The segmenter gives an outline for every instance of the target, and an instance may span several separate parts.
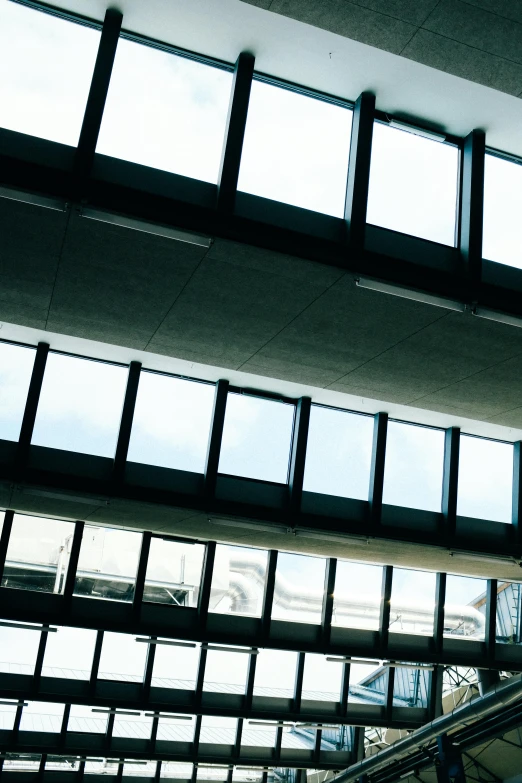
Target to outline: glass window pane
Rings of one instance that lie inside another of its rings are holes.
[[[497,587],[496,635],[496,641],[501,643],[521,645],[522,641],[522,624],[521,620],[522,612],[522,585],[518,583],[499,581]]]
[[[198,383],[149,372],[141,372],[128,455],[129,461],[195,472],[203,474],[210,431],[215,386],[211,384]]]
[[[191,780],[192,775],[193,765],[189,763],[172,762],[168,761],[162,761],[161,766],[160,777],[165,778],[169,778]]]
[[[119,760],[96,758],[87,760],[85,766],[85,774],[92,774],[108,776],[117,776]]]
[[[441,512],[442,487],[445,435],[444,431],[392,421],[388,426],[383,497],[383,503],[438,512]]]
[[[218,472],[222,473],[280,483],[287,483],[290,453],[295,407],[292,405],[249,395],[230,393],[227,398],[226,411]]]
[[[433,636],[435,606],[436,573],[397,568],[393,568],[393,575],[390,614],[390,631],[396,633],[406,633]]]
[[[349,688],[348,702],[353,703],[371,705],[384,705],[386,702],[388,679],[388,669],[383,667],[378,661],[371,664],[366,662],[362,663],[353,660],[350,665]],[[339,667],[343,664],[337,664]]]
[[[448,574],[446,586],[446,597],[444,611],[444,636],[468,639],[475,641],[483,641],[485,637],[485,617],[487,580]]]
[[[368,201],[367,221],[372,224],[454,247],[457,203],[457,188],[459,173],[459,152],[456,147],[428,139],[377,121],[374,125]]]
[[[297,663],[297,653],[289,651],[262,649],[257,656],[254,685],[254,696],[268,696],[289,699],[293,698]]]
[[[160,644],[156,645],[152,679],[152,686],[164,688],[174,688],[186,690],[194,690],[196,682],[200,653],[200,644],[195,642],[193,647],[182,647]]]
[[[337,564],[333,609],[332,624],[337,626],[375,630],[379,629],[380,608],[382,587],[382,567],[339,560]]]
[[[316,654],[306,653],[303,680],[302,699],[336,702],[340,701],[340,697],[342,674],[342,666],[326,660],[325,656]]]
[[[203,716],[202,718],[200,742],[203,743],[234,745],[235,741],[237,725],[237,719],[213,716]]]
[[[257,617],[261,615],[263,595],[266,577],[267,551],[217,544],[213,573],[209,608],[211,612]]]
[[[484,519],[511,524],[512,515],[513,445],[465,435],[461,435],[460,441],[457,515]]]
[[[154,778],[156,770],[156,761],[147,761],[135,759],[130,760],[125,760],[123,767],[123,776],[126,777],[130,776],[143,778],[150,780]]]
[[[522,208],[522,166],[512,161],[507,160],[486,153],[485,162],[483,236],[483,258],[522,269],[522,236],[520,230],[520,215]]]
[[[34,349],[4,343],[0,343],[0,439],[15,441],[19,439],[20,430],[35,357]],[[6,4],[5,0],[0,7]]]
[[[9,704],[7,701],[0,701],[0,730],[9,731],[13,729],[14,721],[16,716],[17,708],[16,704],[14,703]]]
[[[239,190],[267,198],[339,217],[344,217],[344,209],[352,117],[352,110],[258,81],[253,81],[238,185]]]
[[[32,440],[32,444],[108,457],[114,457],[128,373],[126,368],[104,363],[51,353],[48,358],[38,408]]]
[[[90,597],[132,602],[134,593],[135,581],[141,546],[142,534],[107,528],[101,528],[85,525],[74,589],[75,594]]]
[[[74,531],[74,523],[15,514],[7,554],[1,585],[8,587],[46,592],[63,593]]]
[[[127,714],[123,715],[116,714],[115,719],[113,733],[113,737],[123,737],[137,739],[149,739],[151,735],[152,723],[152,717],[147,717],[141,712],[136,715]]]
[[[0,0],[0,125],[8,129],[76,147],[78,142],[100,38],[99,31],[9,2]]]
[[[40,630],[41,626],[33,626],[39,630],[12,627],[0,626],[0,671],[9,673],[33,675],[41,635]]]
[[[321,619],[326,563],[326,559],[279,552],[278,556],[275,583],[272,615],[272,619],[318,624]]]
[[[97,148],[98,153],[217,184],[232,82],[231,73],[151,47],[120,39],[113,70]]]
[[[105,734],[108,720],[108,713],[92,713],[92,707],[82,705],[72,705],[68,723],[68,732],[93,733]]]
[[[246,653],[238,653],[221,650],[214,649],[208,650],[205,669],[204,686],[205,691],[228,693],[244,694],[246,686],[246,681],[250,656]]]
[[[196,780],[201,781],[208,780],[216,783],[217,781],[225,783],[228,778],[228,767],[223,765],[202,764],[200,762],[197,767],[196,776]]]
[[[180,742],[192,742],[194,737],[195,725],[195,716],[185,716],[181,717],[171,716],[159,718],[157,739]]]
[[[275,748],[277,727],[269,722],[264,723],[261,721],[248,720],[244,722],[241,741],[241,746]]]
[[[64,710],[64,705],[53,703],[35,701],[37,702],[29,702],[23,707],[20,731],[31,731],[59,733],[61,728]]]
[[[108,680],[118,680],[130,682],[142,682],[144,673],[147,650],[147,644],[137,643],[134,636],[118,633],[104,632],[103,642],[99,668],[99,679]]]
[[[345,411],[312,405],[311,410],[303,489],[308,491],[366,500],[368,499],[374,421],[372,417],[349,413]]]
[[[56,633],[49,633],[45,651],[43,670],[43,676],[83,680],[89,680],[92,664],[97,634],[95,630],[69,627],[59,627]]]
[[[204,545],[185,543],[157,538],[152,538],[151,542],[144,589],[144,601],[172,604],[176,606],[193,607],[197,606],[205,547]]]

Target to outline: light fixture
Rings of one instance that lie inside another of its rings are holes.
[[[252,720],[248,720],[248,724],[251,725],[263,726],[272,727],[272,726],[279,727],[294,728],[296,724],[292,723],[286,723],[282,721],[266,721]]]
[[[348,545],[369,545],[370,539],[364,536],[341,535],[331,534],[327,532],[309,530],[300,528],[298,528],[293,531],[295,536],[298,537],[310,538],[335,543],[340,543]]]
[[[280,534],[288,534],[294,532],[292,528],[286,525],[256,522],[246,519],[233,519],[217,517],[209,517],[208,521],[210,524],[223,526],[244,528]]]
[[[20,486],[16,489],[22,494],[26,494],[41,497],[45,497],[54,499],[72,501],[84,504],[97,506],[110,504],[109,498],[100,498],[81,496],[65,493],[55,492],[27,487]]]
[[[0,197],[7,199],[38,206],[56,211],[66,212],[67,207],[67,203],[64,199],[52,197],[41,194],[33,193],[1,185],[0,188]]]
[[[91,207],[82,207],[79,213],[81,217],[126,228],[199,246],[209,248],[212,243],[212,239],[207,237],[168,226],[158,224],[144,220],[134,218]]]
[[[207,643],[201,643],[201,649],[211,651],[224,651],[229,652],[246,654],[253,655],[258,655],[260,650],[252,648],[245,648],[222,646],[214,645]]]
[[[434,666],[430,665],[418,664],[405,663],[393,662],[385,662],[381,665],[385,668],[395,668],[406,669],[419,670],[434,671]]]
[[[8,627],[19,628],[27,630],[37,631],[41,633],[53,633],[59,629],[55,628],[37,625],[31,625],[22,623],[14,622],[0,621],[0,626],[4,627]]]
[[[129,711],[113,708],[91,708],[92,713],[98,713],[118,715],[125,715],[138,716],[142,714],[138,711]]]
[[[478,562],[486,562],[498,565],[509,565],[520,566],[521,564],[519,560],[509,556],[500,556],[482,555],[479,553],[455,550],[449,551],[449,556],[453,558]]]
[[[335,657],[327,656],[326,661],[330,662],[341,663],[356,664],[378,666],[382,666],[382,661],[378,660],[354,659],[350,657]]]
[[[196,643],[188,642],[183,642],[159,639],[155,640],[150,638],[136,637],[135,640],[137,642],[144,643],[150,645],[162,645],[179,647],[186,648],[196,648]]]
[[[154,712],[150,713],[145,713],[145,717],[149,717],[165,719],[172,719],[179,720],[192,721],[192,716],[184,715],[169,714],[167,713]]]
[[[476,306],[472,311],[473,315],[483,319],[489,320],[504,324],[521,328],[522,326],[522,318],[498,311],[487,308]]]
[[[1,699],[0,704],[6,706],[15,706],[19,707],[24,706],[22,707],[28,706],[28,703],[27,703],[23,701],[13,701]]]
[[[303,723],[299,724],[295,724],[295,728],[303,728],[311,730],[317,731],[325,729],[337,729],[340,727],[336,725],[313,724],[309,723]]]
[[[431,305],[445,309],[458,312],[465,312],[467,309],[466,305],[458,301],[435,295],[419,290],[405,287],[366,277],[358,277],[355,281],[357,286],[365,289],[372,290],[407,299]]]
[[[392,119],[388,122],[390,127],[394,128],[438,142],[444,142],[446,139],[446,135],[432,131],[400,121],[401,120]]]

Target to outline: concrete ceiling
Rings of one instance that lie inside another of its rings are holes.
[[[489,423],[489,434],[512,440],[522,437],[522,329],[355,287],[353,276],[338,269],[275,252],[219,239],[207,249],[80,218],[76,212],[65,214],[17,202],[0,199],[0,229],[3,244],[0,259],[0,320],[7,323],[0,334],[5,340],[10,334],[7,324],[16,324],[47,332],[69,335],[199,364],[200,369],[185,373],[214,378],[202,366],[220,368],[217,372],[242,385],[256,386],[258,378],[265,377],[265,387],[280,392],[281,382],[297,384],[289,394],[310,393],[315,400],[361,410],[387,410],[393,415],[418,422],[420,411],[444,413],[443,426],[460,423],[464,430],[473,431],[461,418]],[[513,430],[500,432],[498,424]]]

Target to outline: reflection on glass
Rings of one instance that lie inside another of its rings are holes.
[[[143,713],[119,715],[118,712],[115,717],[113,732],[113,737],[123,737],[137,739],[149,739],[151,735],[152,723],[152,717],[146,717]]]
[[[459,153],[456,147],[394,128],[378,121],[374,124],[367,217],[369,223],[450,246],[455,246],[455,235],[459,165]]]
[[[237,719],[214,716],[203,716],[202,719],[200,741],[202,743],[222,744],[227,745],[233,745],[235,741],[237,725]]]
[[[280,402],[244,394],[228,393],[222,443],[218,471],[222,473],[280,483],[287,483],[295,406]]]
[[[0,125],[8,129],[76,147],[78,142],[100,38],[99,31],[12,3],[2,0],[0,9]]]
[[[129,461],[200,473],[204,472],[207,447],[210,431],[215,385],[189,381],[169,376],[143,371],[140,378],[128,454]]]
[[[92,665],[97,633],[93,630],[69,627],[59,627],[56,633],[48,633],[42,672],[44,676],[81,680],[89,680]]]
[[[187,690],[194,690],[196,682],[200,652],[200,644],[195,642],[193,647],[183,646],[176,646],[169,644],[156,644],[152,678],[152,687],[173,688]]]
[[[20,727],[20,731],[30,731],[60,733],[64,710],[64,704],[59,704],[39,701],[33,702],[29,701],[22,711],[22,717]]]
[[[368,499],[374,422],[372,417],[355,414],[336,409],[312,405],[311,410],[303,490],[314,492],[364,500]]]
[[[431,672],[427,669],[403,668],[397,665],[394,669],[393,700],[393,706],[408,707],[427,708]]]
[[[337,563],[332,622],[336,626],[374,630],[379,630],[381,596],[382,588],[382,567],[339,560]]]
[[[144,600],[149,602],[170,604],[181,607],[197,607],[205,547],[201,545],[169,540],[153,537],[151,543],[145,582]]]
[[[13,729],[14,721],[16,716],[17,708],[16,704],[10,704],[1,700],[0,701],[0,730],[9,731]]]
[[[316,654],[306,653],[303,679],[302,698],[304,699],[333,702],[338,702],[340,697],[342,674],[342,666],[327,661],[325,656]]]
[[[145,668],[147,645],[142,643],[137,643],[134,636],[118,633],[104,632],[103,642],[99,668],[99,679],[108,680],[117,680],[131,682],[142,682]]]
[[[272,619],[318,624],[321,619],[326,563],[326,559],[279,552],[278,556],[275,583],[272,615]]]
[[[244,722],[241,741],[242,746],[271,748],[275,747],[277,727],[269,722],[264,723],[260,721],[253,721],[249,720]]]
[[[352,111],[346,108],[255,80],[252,85],[238,185],[239,190],[267,198],[339,217],[344,217],[344,209],[352,117]]]
[[[522,207],[522,165],[490,154],[486,154],[485,159],[483,236],[483,257],[501,263],[518,268],[522,268],[522,240],[520,232],[520,214]]]
[[[485,620],[487,580],[448,574],[446,585],[446,597],[444,611],[444,636],[475,641],[483,641],[485,637]]]
[[[348,751],[352,749],[353,745],[353,733],[354,727],[345,725],[333,726],[330,723],[322,729],[321,746],[321,750],[327,750]]]
[[[207,651],[204,682],[203,687],[205,691],[228,693],[244,694],[246,686],[246,681],[250,656],[245,653],[237,653],[224,650],[213,649]]]
[[[231,73],[148,46],[120,39],[117,51],[96,152],[154,168],[213,183],[217,183],[232,82]]]
[[[518,583],[499,581],[497,585],[496,635],[496,641],[501,643],[510,644],[522,644],[522,585]]]
[[[92,707],[81,705],[76,705],[72,704],[67,728],[68,732],[93,733],[105,734],[107,726],[108,717],[108,713],[92,713]]]
[[[383,503],[440,512],[441,508],[445,433],[441,430],[391,421],[388,425],[383,496]]]
[[[86,525],[84,529],[77,572],[75,582],[74,593],[78,595],[129,602],[133,601],[134,589],[142,538],[142,534],[107,528],[102,528]]]
[[[394,568],[392,586],[389,628],[391,632],[400,633],[406,633],[433,636],[435,605],[436,573],[397,568]]]
[[[166,715],[159,718],[157,739],[180,742],[193,742],[195,726],[195,716],[183,716],[183,718],[177,718],[174,716]],[[187,721],[185,718],[189,718]]]
[[[150,779],[155,777],[157,762],[155,761],[146,761],[135,759],[130,760],[125,760],[122,773],[123,777],[137,777]]]
[[[22,674],[33,675],[40,640],[40,630],[41,626],[33,626],[39,630],[3,626],[0,626],[0,671],[15,674]]]
[[[9,344],[0,342],[0,438],[5,440],[18,441],[35,357],[34,349]],[[6,4],[5,0],[0,6],[1,9]],[[0,9],[0,19],[2,13]]]
[[[7,554],[1,585],[7,587],[62,594],[64,589],[75,524],[56,520],[15,514]]]
[[[126,368],[92,360],[88,360],[51,353],[48,357],[33,433],[32,444],[107,457],[114,457],[128,373]]]
[[[85,774],[92,774],[108,776],[117,776],[119,761],[115,759],[93,758],[95,759],[88,759],[85,764]]]
[[[462,516],[485,519],[506,523],[512,523],[513,444],[494,441],[461,434],[460,441],[457,513]]]
[[[257,656],[254,684],[254,696],[268,696],[289,699],[293,698],[297,663],[297,653],[289,651],[262,649]]]
[[[38,772],[40,764],[41,756],[38,754],[25,754],[14,754],[10,759],[9,755],[4,761],[3,768],[4,771],[14,772],[25,771]]]
[[[361,663],[352,659],[350,666],[348,702],[350,703],[383,706],[386,702],[388,679],[388,668],[382,667],[378,661],[374,663],[365,662]],[[341,666],[342,664],[332,664],[331,665]]]
[[[226,765],[200,764],[197,765],[196,777],[197,781],[208,780],[215,782],[219,781],[224,783],[228,778],[228,768]]]
[[[192,776],[193,765],[189,763],[185,763],[166,761],[162,761],[160,773],[160,777],[165,778],[180,778],[190,780]]]
[[[209,608],[211,612],[257,617],[261,616],[263,594],[266,577],[267,557],[267,552],[262,550],[217,544],[212,580]]]

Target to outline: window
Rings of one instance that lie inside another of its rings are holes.
[[[511,444],[469,436],[461,435],[460,440],[457,513],[462,516],[486,519],[498,522],[511,523],[512,505],[513,448]]]
[[[218,472],[222,473],[280,483],[287,483],[290,452],[295,406],[246,394],[228,393],[226,411]]]
[[[134,589],[142,538],[141,534],[120,530],[90,526],[85,526],[82,541],[78,566],[76,574],[74,593],[78,595],[129,602],[133,601]]]
[[[368,662],[360,662],[352,660],[350,666],[348,702],[356,704],[377,705],[384,705],[386,702],[388,683],[388,668],[382,667],[378,661],[371,664]]]
[[[207,655],[203,688],[207,691],[227,693],[245,694],[246,682],[250,655],[245,652],[231,652],[226,649],[220,650],[217,645],[213,645],[213,649],[207,651]]]
[[[241,741],[242,746],[271,748],[275,747],[276,741],[276,735],[277,727],[271,722],[267,722],[248,720],[244,722]]]
[[[136,642],[134,636],[118,633],[104,632],[103,642],[99,668],[99,679],[106,680],[117,680],[142,683],[145,667],[147,645]]]
[[[522,240],[519,228],[519,218],[522,207],[522,165],[491,154],[486,154],[485,159],[483,238],[483,258],[522,269]]]
[[[204,472],[205,462],[210,430],[215,386],[211,384],[199,383],[145,371],[140,374],[140,378],[128,455],[129,461],[200,473]]]
[[[15,514],[10,538],[1,586],[45,592],[63,593],[74,531],[74,523]]]
[[[394,568],[392,586],[389,629],[393,632],[400,633],[407,633],[432,636],[434,623],[436,578],[436,573]]]
[[[392,421],[388,426],[383,497],[383,503],[440,512],[441,508],[445,434],[442,430],[428,428]]]
[[[262,603],[266,577],[267,559],[267,551],[217,544],[213,573],[209,609],[213,612],[227,614],[236,614],[255,617],[261,617]]]
[[[160,716],[158,724],[158,730],[157,739],[179,742],[193,742],[195,727],[195,716],[179,716],[166,714]]]
[[[99,31],[60,19],[50,14],[35,11],[14,3],[0,0],[0,125],[8,129],[76,147],[78,142],[100,38]]]
[[[200,742],[203,743],[234,745],[236,736],[237,722],[237,718],[229,718],[213,716],[203,716],[201,726]]]
[[[124,711],[128,714],[120,714],[116,713],[115,718],[113,732],[113,737],[123,737],[137,739],[149,739],[151,735],[152,725],[152,717],[147,717],[142,713],[130,714],[131,711]]]
[[[326,563],[325,559],[305,556],[296,554],[279,553],[277,562],[272,617],[274,619],[319,624],[321,619]]]
[[[89,680],[91,671],[97,634],[94,630],[69,627],[59,627],[56,633],[48,633],[42,672],[44,676],[81,680]]]
[[[259,81],[253,81],[238,185],[239,190],[267,198],[343,218],[344,210],[352,118],[352,110]]]
[[[152,679],[152,686],[164,688],[176,688],[186,690],[194,690],[196,682],[200,652],[200,643],[183,642],[179,643],[186,646],[176,646],[172,644],[155,644],[155,652]],[[174,640],[164,640],[168,642]]]
[[[91,707],[82,705],[73,705],[71,707],[67,728],[68,732],[93,733],[105,734],[107,727],[108,713],[93,713]]]
[[[155,777],[157,762],[155,761],[146,761],[135,759],[124,761],[122,773],[123,777],[130,777],[128,776],[151,779]]]
[[[316,654],[306,653],[303,677],[302,699],[304,699],[334,702],[338,702],[340,697],[342,674],[342,667],[326,660],[325,656]]]
[[[376,121],[374,125],[370,174],[367,219],[369,223],[450,246],[455,246],[457,198],[457,189],[459,173],[459,152],[456,146],[435,141]]]
[[[522,641],[522,584],[516,583],[499,581],[497,585],[496,637],[496,641],[500,643],[521,645]]]
[[[297,652],[263,649],[257,655],[254,685],[254,695],[293,699],[297,662]]]
[[[17,710],[17,706],[15,702],[4,701],[0,700],[0,730],[7,731],[12,731]]]
[[[487,580],[448,574],[446,585],[446,597],[444,611],[444,636],[477,641],[483,641],[485,637],[485,613]]]
[[[113,458],[115,452],[128,373],[126,368],[96,361],[50,353],[48,358],[38,408],[32,440],[37,445]]]
[[[382,588],[382,567],[345,561],[337,561],[332,622],[336,626],[374,630],[379,630],[381,596]]]
[[[115,759],[93,758],[95,759],[88,759],[85,764],[85,774],[92,774],[108,776],[117,776],[119,761]]]
[[[22,717],[20,727],[20,731],[29,731],[60,733],[63,718],[64,708],[63,704],[35,701],[37,702],[30,702],[22,709]]]
[[[205,546],[198,544],[185,543],[153,537],[151,542],[144,589],[144,600],[149,602],[170,604],[183,607],[196,607],[198,600]]]
[[[0,626],[0,672],[33,675],[41,635],[40,630],[42,626],[30,626],[23,628],[4,626]]]
[[[374,422],[372,417],[359,415],[336,409],[312,405],[311,410],[303,490],[364,500],[368,500]]]
[[[162,761],[161,766],[160,777],[165,778],[180,778],[188,780],[191,780],[192,776],[193,765],[189,763],[183,763],[166,761]]]
[[[116,56],[96,152],[154,168],[213,183],[217,183],[233,77],[229,72],[151,47],[120,39]]]
[[[0,438],[5,440],[18,441],[35,357],[35,350],[6,343],[0,343]]]

